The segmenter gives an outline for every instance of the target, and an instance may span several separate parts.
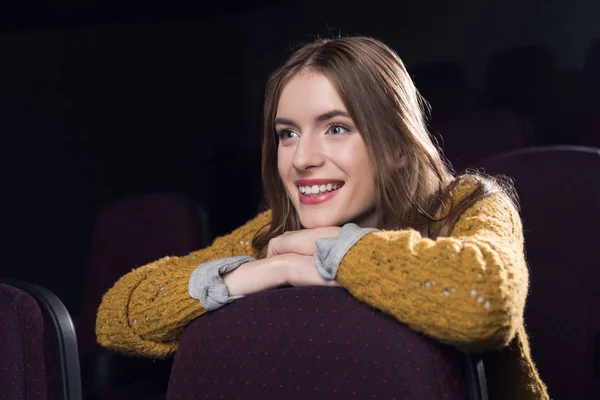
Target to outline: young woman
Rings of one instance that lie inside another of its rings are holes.
[[[229,234],[216,240],[210,247],[180,258],[170,256],[135,270],[122,277],[104,297],[97,316],[97,336],[100,344],[120,352],[151,357],[165,357],[175,353],[183,328],[194,319],[243,296],[281,286],[340,285],[346,288],[354,297],[393,316],[415,330],[466,352],[486,352],[485,360],[492,397],[503,399],[548,399],[548,395],[532,361],[522,318],[528,287],[528,272],[524,257],[522,223],[508,186],[475,173],[453,177],[426,129],[420,97],[396,52],[372,38],[357,37],[318,41],[299,49],[269,80],[265,97],[262,171],[265,194],[271,209]]]

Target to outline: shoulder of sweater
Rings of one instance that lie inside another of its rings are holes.
[[[459,181],[453,189],[450,195],[453,205],[457,205],[476,191],[480,184],[482,178],[475,175],[464,175],[457,178]],[[502,208],[516,209],[515,205],[507,193],[502,190],[499,190],[485,197],[472,206],[477,206],[483,204],[490,206],[495,205]]]
[[[484,226],[490,228],[498,234],[514,234],[522,230],[522,223],[518,209],[509,195],[501,189],[487,195],[471,204],[468,208],[463,211],[456,222],[452,230],[450,235],[453,236],[463,233],[463,228],[477,227],[481,228]],[[476,191],[479,186],[481,177],[473,175],[464,175],[459,178],[460,180],[455,186],[450,194],[451,200],[444,208],[444,213],[449,211],[448,206],[455,207]]]
[[[500,237],[505,237],[509,236],[522,240],[522,221],[518,210],[508,195],[503,192],[495,192],[477,201],[465,210],[458,219],[453,228],[450,235],[453,236],[472,235],[479,229],[484,228],[486,231],[491,232]]]
[[[451,199],[454,204],[457,204],[465,199],[475,191],[478,187],[480,183],[478,177],[471,175],[463,175],[456,178],[458,181],[454,187],[450,194]]]

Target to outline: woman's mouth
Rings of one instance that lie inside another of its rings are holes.
[[[312,197],[316,197],[322,194],[335,191],[342,187],[345,184],[342,182],[340,183],[336,183],[332,184],[332,183],[318,185],[306,186],[297,186],[299,190],[302,195]]]
[[[335,196],[344,185],[344,182],[336,182],[334,183],[330,183],[318,185],[306,186],[302,186],[298,185],[299,195],[300,201],[302,204],[309,205],[319,204],[331,199]]]

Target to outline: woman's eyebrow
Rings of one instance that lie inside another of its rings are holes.
[[[298,125],[293,121],[291,119],[283,118],[276,118],[275,121],[275,125],[279,125],[279,124],[291,126],[297,129],[300,129]]]
[[[337,117],[343,117],[350,118],[350,116],[347,112],[337,109],[332,110],[317,116],[315,119],[316,122],[322,122]],[[286,118],[275,118],[275,125],[279,124],[292,126],[295,128],[299,129],[299,126],[293,120]]]
[[[315,118],[315,121],[320,122],[328,120],[337,117],[343,117],[350,118],[350,116],[347,112],[337,109],[335,109],[322,114]]]

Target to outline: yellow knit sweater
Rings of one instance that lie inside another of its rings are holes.
[[[395,317],[413,329],[466,352],[485,352],[484,361],[491,399],[516,400],[548,399],[548,394],[531,359],[527,336],[523,324],[523,314],[528,287],[528,272],[524,257],[522,226],[519,214],[507,197],[502,194],[493,194],[476,203],[463,213],[453,228],[450,236],[431,240],[412,230],[385,231],[368,234],[351,248],[341,262],[336,280],[356,298]],[[127,354],[161,358],[174,354],[184,327],[205,312],[198,301],[188,296],[188,284],[191,273],[202,263],[219,258],[242,255],[252,255],[251,240],[257,230],[270,222],[270,212],[265,212],[230,234],[219,238],[209,247],[184,257],[167,257],[134,270],[123,277],[106,293],[98,311],[96,329],[98,341],[103,346]],[[453,195],[454,204],[475,189],[471,184],[458,185]]]

